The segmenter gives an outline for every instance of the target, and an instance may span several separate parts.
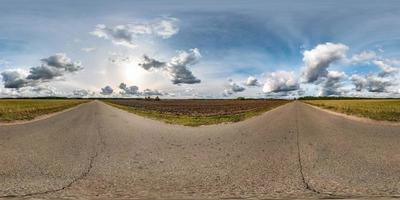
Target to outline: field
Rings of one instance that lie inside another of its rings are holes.
[[[309,104],[321,107],[327,109],[347,114],[351,115],[355,115],[360,117],[364,117],[376,120],[385,121],[391,121],[400,122],[400,100],[386,99],[388,100],[382,99],[360,99],[358,100],[313,100],[303,101]]]
[[[86,100],[69,100],[47,99],[2,99],[0,102],[0,122],[8,122],[18,120],[28,120],[33,119],[38,116],[55,112],[63,110],[77,105],[88,101]]]
[[[139,115],[155,119],[161,120],[167,123],[191,126],[195,126],[228,122],[237,122],[264,112],[289,102],[285,100],[165,100],[157,101],[135,100],[131,99],[127,100],[106,100],[105,102],[116,107],[120,108]]]

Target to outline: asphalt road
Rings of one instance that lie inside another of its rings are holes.
[[[140,117],[112,107],[98,101],[94,101],[47,119],[21,125],[0,126],[0,198],[78,199],[92,199],[171,198],[176,199],[233,198],[237,199],[246,198],[391,198],[400,197],[400,126],[354,121],[322,111],[299,102],[290,103],[257,117],[233,124],[214,125],[194,128],[168,124]]]

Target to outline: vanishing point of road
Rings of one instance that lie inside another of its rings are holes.
[[[171,125],[137,116],[112,107],[98,101],[93,101],[46,119],[24,124],[0,126],[0,199],[130,199],[134,198],[201,199],[268,199],[307,198],[400,198],[400,126],[351,120],[341,116],[334,115],[299,102],[292,102],[259,116],[237,123],[196,127],[186,127],[178,125]]]

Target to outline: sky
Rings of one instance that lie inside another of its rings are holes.
[[[115,0],[111,1],[99,0],[94,1],[66,0],[2,0],[0,6],[0,97],[64,96],[69,97],[128,97],[161,96],[165,98],[235,98],[240,96],[255,98],[290,98],[302,96],[350,96],[373,97],[400,97],[400,1],[394,0],[367,1],[361,0],[288,1],[240,0],[199,1],[187,0],[151,0],[141,1]]]

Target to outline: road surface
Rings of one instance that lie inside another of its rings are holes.
[[[140,117],[112,107],[98,101],[94,101],[47,119],[21,125],[0,126],[0,198],[37,199],[84,199],[179,198],[186,199],[255,198],[391,198],[400,197],[400,126],[384,125],[350,120],[343,117],[330,114],[299,102],[290,103],[259,116],[238,123],[195,127],[172,125]]]

